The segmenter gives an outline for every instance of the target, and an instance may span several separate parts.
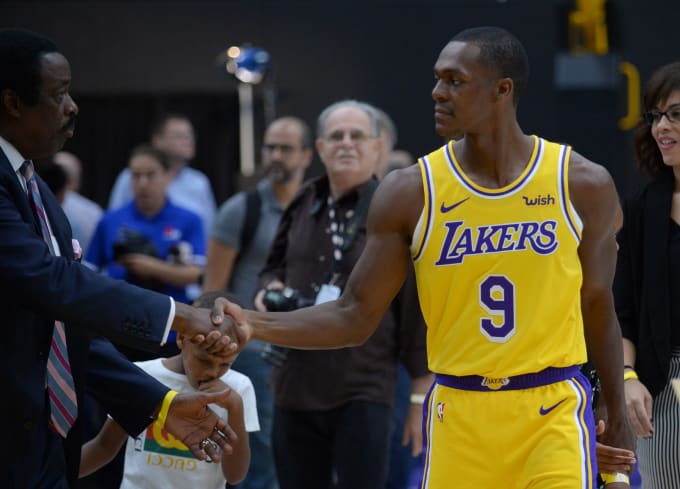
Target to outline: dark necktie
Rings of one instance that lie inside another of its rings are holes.
[[[55,321],[47,367],[47,389],[50,401],[50,419],[54,429],[64,438],[76,420],[78,411],[75,390],[67,351],[64,324],[60,321]],[[56,255],[50,232],[44,206],[35,177],[32,161],[25,161],[19,170],[24,177],[27,185],[29,200],[38,217],[42,236],[52,255]]]

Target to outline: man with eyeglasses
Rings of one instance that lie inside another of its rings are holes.
[[[218,211],[208,244],[207,263],[203,285],[205,291],[226,289],[237,297],[242,304],[252,304],[257,285],[257,275],[263,267],[283,211],[293,198],[301,186],[306,171],[312,160],[312,135],[308,124],[299,118],[290,116],[277,119],[269,125],[265,133],[262,151],[262,161],[267,176],[258,183],[255,189],[238,193],[222,204]],[[261,356],[265,343],[254,340],[245,347],[235,364],[235,368],[250,377],[256,390],[257,408],[260,421],[260,431],[250,433],[251,465],[247,477],[238,487],[242,489],[273,489],[277,486],[271,445],[272,399],[268,384],[271,367]]]
[[[385,487],[392,406],[395,392],[397,366],[400,359],[414,379],[412,390],[422,395],[431,381],[426,366],[424,322],[416,305],[415,281],[402,291],[384,314],[375,335],[362,346],[329,351],[309,350],[291,350],[279,357],[271,378],[274,397],[273,449],[280,489],[315,489],[331,487],[334,480],[336,489],[376,489]],[[306,183],[284,213],[265,267],[260,276],[261,289],[255,301],[259,310],[276,310],[332,300],[338,297],[366,242],[366,223],[368,207],[377,183],[373,177],[380,149],[377,115],[372,105],[345,99],[326,108],[318,118],[316,147],[327,174]],[[416,422],[408,423],[407,439],[420,448],[422,440],[419,409],[413,409]],[[282,296],[297,299],[272,301],[272,289],[281,289],[284,285],[298,294]]]

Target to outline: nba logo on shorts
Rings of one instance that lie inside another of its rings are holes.
[[[439,422],[443,422],[443,420],[445,404],[444,402],[441,402],[437,403],[437,414]]]

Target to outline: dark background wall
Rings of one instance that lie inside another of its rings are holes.
[[[219,202],[238,188],[238,105],[235,82],[215,63],[217,54],[228,46],[247,42],[270,51],[273,69],[269,82],[274,89],[276,115],[297,114],[313,124],[320,110],[333,101],[347,97],[365,100],[386,110],[395,120],[399,130],[399,146],[420,156],[442,143],[433,131],[432,66],[443,45],[457,31],[473,25],[499,25],[513,31],[527,47],[532,69],[528,91],[520,103],[519,118],[525,131],[573,144],[576,150],[610,168],[623,195],[639,185],[640,179],[633,167],[630,133],[619,130],[616,122],[626,111],[624,83],[608,89],[566,91],[555,88],[554,57],[567,48],[567,14],[574,2],[567,0],[418,0],[325,2],[236,0],[217,2],[170,1],[166,2],[0,2],[0,27],[26,27],[51,37],[71,62],[74,78],[73,93],[82,110],[76,135],[66,146],[86,161],[84,192],[104,204],[115,175],[124,166],[131,147],[146,139],[149,121],[163,109],[189,112],[197,127],[199,146],[195,166],[209,174]],[[659,0],[611,0],[607,3],[611,50],[638,67],[644,81],[656,67],[679,57],[670,33],[675,32],[680,2]],[[259,126],[263,125],[263,89],[257,88]],[[312,172],[321,171],[317,162]]]

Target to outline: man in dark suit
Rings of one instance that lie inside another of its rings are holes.
[[[210,353],[229,354],[238,346],[215,328],[217,309],[211,312],[176,303],[168,297],[95,274],[76,261],[70,226],[53,194],[33,171],[31,160],[47,157],[60,149],[73,132],[78,109],[69,92],[71,78],[69,63],[50,40],[24,30],[0,30],[0,307],[3,323],[0,345],[0,380],[5,400],[0,405],[3,432],[0,453],[0,488],[75,488],[80,453],[82,416],[78,417],[86,389],[131,435],[142,431],[155,415],[166,420],[165,428],[185,443],[199,459],[218,459],[218,446],[230,450],[225,432],[234,436],[224,421],[218,419],[206,405],[220,400],[226,393],[177,395],[125,360],[102,335],[136,347],[159,349],[171,328],[203,344]]]

